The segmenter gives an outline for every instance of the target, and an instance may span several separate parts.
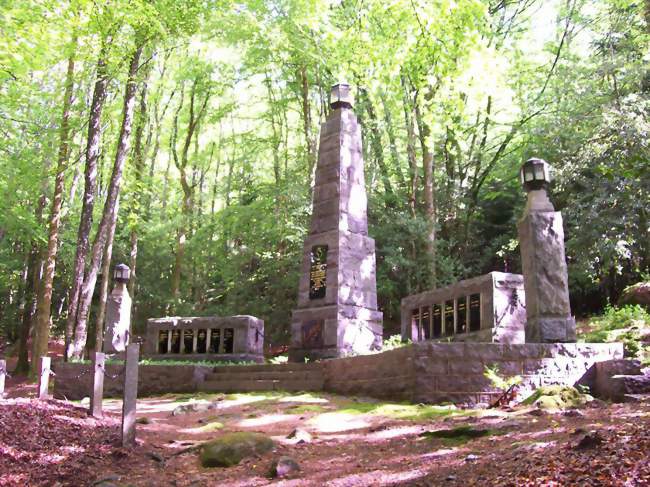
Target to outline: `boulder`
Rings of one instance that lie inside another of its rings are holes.
[[[286,456],[284,456],[273,462],[272,469],[271,473],[273,477],[285,477],[294,474],[301,470],[299,465],[293,458]]]
[[[264,434],[251,432],[234,432],[222,436],[214,440],[208,441],[201,446],[200,453],[200,459],[203,467],[229,467],[238,464],[242,459],[256,455],[260,455],[273,449],[274,445],[273,440]]]
[[[311,443],[312,439],[312,435],[305,430],[299,428],[295,428],[287,437],[287,439],[294,439],[298,444],[303,443]]]
[[[523,401],[523,404],[536,406],[541,410],[551,412],[579,407],[593,400],[592,396],[580,393],[576,388],[569,386],[547,386],[536,389],[533,394]]]
[[[650,309],[650,282],[639,282],[624,289],[624,290],[619,299],[619,304],[623,305],[630,304],[634,305],[635,304],[642,305]]]

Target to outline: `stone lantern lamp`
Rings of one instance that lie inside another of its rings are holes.
[[[345,108],[352,108],[354,104],[354,99],[352,94],[350,85],[344,82],[336,84],[332,86],[331,93],[331,98],[330,105],[332,109]]]
[[[115,266],[113,273],[113,277],[116,282],[127,284],[130,279],[130,269],[127,265],[123,264],[119,264]]]
[[[567,266],[565,257],[563,223],[561,213],[556,212],[548,196],[547,190],[551,180],[551,166],[543,159],[531,158],[524,163],[520,170],[520,180],[528,195],[524,213],[518,223],[518,231],[525,288],[527,321],[525,329],[526,343],[576,342],[575,320],[571,315],[569,299]]]

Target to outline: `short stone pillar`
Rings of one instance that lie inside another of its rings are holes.
[[[562,217],[560,212],[556,212],[547,195],[547,188],[550,181],[550,166],[542,159],[530,159],[522,166],[521,173],[522,184],[528,192],[528,198],[524,213],[518,224],[518,231],[525,290],[527,322],[525,328],[526,342],[538,343],[551,342],[576,342],[576,325],[570,309],[567,266],[565,258],[564,237]]]
[[[104,351],[107,353],[117,353],[124,352],[129,342],[130,335],[131,309],[132,301],[127,289],[127,285],[129,278],[129,268],[123,264],[119,264],[114,270],[115,286],[108,298],[107,302],[106,321],[106,330],[104,342]]]
[[[126,348],[126,354],[124,370],[123,400],[122,417],[122,426],[121,435],[123,447],[135,446],[136,424],[136,409],[138,385],[138,366],[140,347],[139,343],[131,343]]]
[[[93,357],[92,364],[93,376],[92,389],[90,397],[90,414],[94,417],[102,417],[102,412],[103,390],[104,384],[105,362],[105,354],[100,352],[95,352]]]
[[[0,360],[0,399],[4,398],[5,380],[7,372],[6,367],[6,361],[4,360]]]
[[[39,370],[38,393],[38,399],[46,399],[50,396],[48,394],[49,384],[49,379],[51,371],[51,358],[44,356],[39,358]]]

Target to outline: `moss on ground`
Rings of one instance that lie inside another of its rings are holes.
[[[547,386],[536,389],[534,393],[521,403],[525,405],[534,405],[543,410],[548,411],[554,411],[579,407],[593,400],[592,396],[580,393],[576,388],[569,386],[558,386]]]
[[[476,429],[467,425],[463,425],[455,428],[424,432],[419,436],[430,439],[440,439],[445,446],[458,446],[478,438],[503,434],[501,431],[489,429]]]
[[[275,443],[269,437],[260,433],[248,432],[236,432],[226,434],[216,439],[205,443],[201,446],[200,453],[200,459],[203,467],[229,467],[237,464],[244,458],[263,454],[273,449]]]

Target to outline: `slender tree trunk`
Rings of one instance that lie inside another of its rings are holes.
[[[68,62],[62,114],[59,137],[59,149],[53,198],[50,213],[48,242],[43,277],[38,290],[36,320],[34,329],[33,350],[32,356],[37,358],[46,354],[48,346],[53,285],[59,241],[59,231],[62,215],[62,204],[65,185],[65,172],[69,156],[69,137],[71,108],[73,99],[74,77],[74,71],[75,63],[73,54],[77,44],[76,37],[72,37],[71,52]],[[32,360],[32,373],[36,373],[37,360]]]
[[[133,157],[135,173],[135,186],[133,190],[135,196],[133,206],[131,213],[133,224],[130,235],[130,261],[131,277],[128,284],[128,290],[132,300],[134,297],[138,248],[138,227],[141,210],[140,202],[142,198],[143,193],[142,189],[145,165],[145,151],[143,141],[144,128],[147,122],[147,99],[148,77],[150,70],[148,69],[144,77],[140,93],[140,104],[137,124],[134,136],[134,150]]]
[[[86,152],[85,183],[83,203],[78,233],[77,244],[74,266],[72,283],[68,301],[68,313],[65,332],[66,359],[71,358],[71,345],[77,319],[77,313],[81,288],[83,284],[86,258],[89,246],[89,240],[92,221],[97,179],[97,164],[99,156],[101,133],[101,115],[106,97],[108,78],[106,67],[107,43],[105,43],[100,54],[97,66],[97,74],[90,111]]]
[[[435,287],[436,283],[436,212],[434,186],[434,177],[433,154],[428,145],[427,140],[429,139],[431,132],[429,125],[423,120],[419,104],[416,100],[415,107],[415,115],[417,120],[422,156],[424,179],[424,189],[425,213],[429,229],[427,237],[427,249],[431,258],[430,279],[431,279],[430,286]]]
[[[385,163],[381,138],[381,133],[375,111],[372,103],[366,91],[361,90],[364,100],[364,104],[368,117],[368,123],[366,128],[370,130],[370,144],[373,156],[375,159],[379,168],[385,192],[387,196],[386,202],[387,206],[392,206],[394,199],[394,193],[390,179],[389,173]]]
[[[104,325],[109,287],[111,279],[111,274],[110,269],[111,265],[113,244],[116,225],[113,224],[109,226],[106,244],[102,261],[101,270],[102,277],[100,287],[100,298],[95,328],[95,350],[99,352],[103,349]],[[119,207],[119,195],[115,211],[116,215]]]
[[[132,56],[129,68],[129,73],[125,91],[122,122],[113,170],[100,224],[93,245],[90,266],[82,287],[77,316],[77,325],[75,331],[74,341],[72,345],[72,356],[80,359],[87,340],[87,324],[89,311],[98,273],[108,236],[111,232],[110,228],[115,226],[119,207],[119,194],[124,164],[128,153],[137,87],[136,76],[142,51],[142,46],[138,46]]]
[[[409,91],[407,87],[407,82],[404,76],[401,77],[403,92],[403,98],[404,114],[407,131],[407,151],[409,166],[410,185],[408,195],[409,207],[413,216],[416,214],[416,202],[418,175],[416,158],[415,141],[415,135],[413,118],[411,114],[412,105],[410,101]]]
[[[401,169],[399,153],[397,149],[395,132],[390,109],[384,92],[382,91],[380,95],[382,101],[384,116],[389,143],[392,164],[398,179],[399,187],[405,187],[405,180]]]
[[[308,174],[311,179],[316,162],[315,151],[315,142],[313,139],[311,132],[312,121],[311,116],[311,109],[309,101],[309,83],[306,68],[303,64],[298,71],[298,75],[301,88],[301,94],[303,117],[303,125],[307,155],[307,164]]]

